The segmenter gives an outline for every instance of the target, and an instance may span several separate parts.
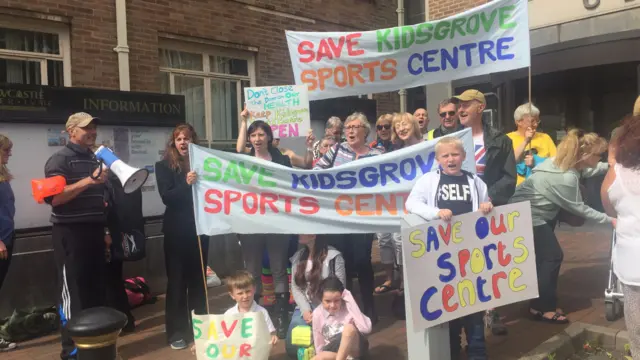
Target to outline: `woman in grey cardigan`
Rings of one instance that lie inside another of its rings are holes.
[[[292,344],[292,332],[295,327],[303,325],[311,325],[312,313],[313,309],[320,304],[321,299],[319,295],[321,281],[330,276],[335,276],[344,284],[346,284],[346,275],[344,259],[341,253],[333,247],[327,245],[327,241],[320,236],[312,235],[299,235],[299,243],[304,246],[293,255],[290,259],[292,266],[292,276],[291,287],[296,306],[288,329],[285,346],[288,355],[295,358],[298,348]]]

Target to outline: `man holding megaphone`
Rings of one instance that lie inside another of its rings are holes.
[[[75,359],[77,350],[66,329],[66,324],[72,316],[84,309],[104,305],[105,297],[104,265],[106,244],[111,242],[110,235],[106,227],[107,211],[107,193],[105,185],[109,170],[101,166],[96,160],[92,149],[96,143],[98,119],[86,113],[80,112],[70,116],[66,124],[66,130],[69,134],[69,143],[50,157],[45,165],[45,177],[63,176],[67,183],[61,193],[45,198],[45,202],[52,206],[51,220],[55,260],[58,272],[59,308],[62,324],[61,338],[62,344],[61,359]]]

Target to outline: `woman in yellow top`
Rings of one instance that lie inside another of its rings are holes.
[[[540,123],[540,110],[532,104],[526,103],[518,107],[514,113],[514,118],[517,130],[506,135],[512,140],[515,155],[517,171],[517,181],[516,185],[520,185],[531,173],[532,169],[547,158],[552,157],[556,155],[556,147],[554,142],[547,133],[537,132],[537,128]]]

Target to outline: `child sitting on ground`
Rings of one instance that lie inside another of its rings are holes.
[[[423,175],[415,184],[406,202],[406,210],[427,220],[441,219],[449,222],[453,216],[481,210],[485,214],[492,211],[493,206],[488,197],[486,184],[477,176],[461,169],[466,156],[462,141],[454,137],[444,137],[435,146],[436,157],[441,169]],[[469,360],[487,360],[484,332],[483,312],[478,312],[449,322],[451,355],[452,360],[460,359],[461,345],[461,331],[464,327],[468,345],[467,354]]]
[[[355,300],[349,291],[345,289],[343,283],[337,277],[331,276],[324,279],[320,285],[322,299],[321,305],[315,308],[312,315],[313,336],[316,355],[314,360],[343,360],[363,357],[368,354],[369,343],[364,335],[371,332],[371,320],[361,312]]]

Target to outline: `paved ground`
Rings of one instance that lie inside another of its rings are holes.
[[[571,320],[619,329],[624,329],[624,321],[608,322],[604,317],[603,291],[606,285],[609,262],[610,231],[602,228],[590,228],[574,229],[566,227],[558,230],[559,237],[563,247],[565,255],[559,286],[560,306],[568,313]],[[527,315],[527,304],[522,303],[500,308],[509,329],[509,335],[504,337],[487,336],[489,355],[492,360],[511,360],[519,357],[564,328],[564,326],[538,323],[529,319]],[[152,359],[156,360],[175,359],[194,359],[188,351],[173,351],[165,344],[164,327],[164,298],[160,297],[156,304],[143,307],[134,312],[138,321],[138,329],[136,333],[122,338],[119,342],[119,351],[123,359]],[[393,360],[406,358],[405,322],[396,320],[385,309],[389,308],[392,297],[387,295],[377,297],[377,305],[382,314],[381,320],[374,329],[374,333],[370,337],[373,359]],[[2,355],[2,359],[13,360],[40,359],[58,359],[59,338],[56,334],[21,344],[18,350]],[[230,306],[231,302],[222,289],[211,290],[209,295],[212,312],[219,312]],[[286,360],[282,343],[273,350],[272,359]]]

